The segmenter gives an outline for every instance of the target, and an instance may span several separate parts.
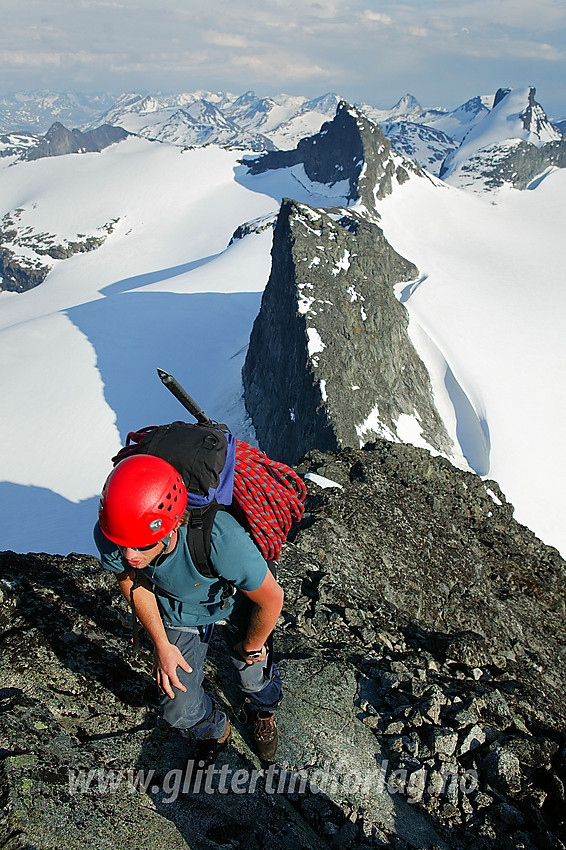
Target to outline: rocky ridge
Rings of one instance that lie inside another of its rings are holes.
[[[476,187],[482,189],[495,190],[506,184],[519,190],[523,190],[535,185],[551,168],[566,168],[566,140],[559,140],[547,143],[540,147],[525,141],[517,140],[508,144],[488,146],[472,156],[460,166],[457,178],[460,186]]]
[[[261,848],[481,848],[540,850],[565,847],[564,627],[565,562],[512,517],[513,511],[495,482],[484,481],[416,448],[380,441],[361,450],[310,453],[297,468],[302,475],[323,476],[324,489],[308,480],[307,513],[284,550],[278,571],[287,596],[278,634],[277,656],[287,692],[280,713],[281,746],[271,774],[256,762],[236,712],[239,701],[229,681],[221,641],[214,640],[207,669],[209,687],[226,703],[236,731],[234,746],[222,756],[209,783],[174,791],[187,759],[177,739],[156,720],[149,647],[137,658],[127,652],[129,614],[113,579],[87,556],[1,555],[0,677],[1,792],[0,845],[10,850],[60,848],[63,833],[66,847]],[[253,793],[247,780],[256,769]]]
[[[315,183],[341,184],[353,207],[318,209],[287,199],[282,204],[274,231],[271,272],[253,328],[243,371],[245,403],[262,447],[272,456],[292,463],[311,448],[331,449],[346,445],[358,445],[380,435],[399,440],[403,427],[412,427],[436,450],[450,455],[453,446],[434,404],[428,373],[409,339],[407,311],[395,296],[395,285],[418,278],[418,269],[390,246],[379,227],[376,203],[413,174],[425,179],[424,171],[395,155],[380,128],[356,110],[342,102],[333,121],[323,126],[321,133],[300,142],[295,151],[276,151],[245,162],[252,177],[271,169],[303,167],[308,178]]]
[[[393,154],[391,146],[378,125],[371,122],[360,110],[341,100],[333,120],[323,124],[319,133],[300,140],[295,150],[268,152],[257,158],[244,160],[251,176],[268,171],[302,165],[308,178],[315,183],[321,183],[333,186],[344,183],[344,195],[349,203],[358,200],[364,205],[367,214],[372,215],[375,210],[375,201],[391,193],[395,181],[401,183],[408,179],[408,172],[422,173],[421,169],[413,163]]]
[[[25,159],[25,155],[29,149],[35,147],[41,138],[38,134],[24,133],[10,133],[0,135],[0,157],[14,157],[15,162],[19,159]]]
[[[359,215],[345,210],[332,215],[286,199],[282,205],[274,231],[271,273],[253,329],[243,372],[246,405],[262,448],[272,456],[292,463],[314,446],[324,449],[361,443],[381,433],[396,438],[399,422],[405,416],[417,422],[426,440],[439,451],[451,452],[452,444],[433,403],[428,373],[409,340],[407,312],[394,295],[394,284],[416,278],[418,270],[390,247],[378,226]]]
[[[55,122],[35,146],[28,149],[26,153],[26,159],[31,161],[45,157],[66,155],[72,153],[100,152],[107,147],[124,139],[130,134],[120,127],[115,127],[105,124],[84,133],[77,129],[69,130],[59,122]]]

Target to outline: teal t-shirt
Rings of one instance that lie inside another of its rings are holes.
[[[151,565],[139,571],[153,583],[158,604],[165,625],[175,627],[193,627],[214,622],[227,616],[233,608],[233,596],[228,608],[221,608],[222,582],[215,578],[206,578],[197,571],[190,556],[185,530],[181,528],[175,549],[158,565]],[[256,590],[262,585],[267,573],[267,565],[248,533],[242,527],[230,514],[220,510],[215,518],[211,534],[211,560],[218,575],[230,581],[238,588],[248,591]],[[128,566],[117,546],[104,535],[97,522],[94,531],[94,539],[100,553],[102,566],[115,573],[122,573]]]

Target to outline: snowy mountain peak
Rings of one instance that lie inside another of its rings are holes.
[[[542,107],[535,99],[536,89],[530,87],[521,89],[499,89],[495,96],[493,108],[468,132],[459,148],[447,157],[440,172],[442,178],[458,186],[467,186],[477,182],[478,186],[494,187],[507,181],[496,173],[504,171],[507,159],[521,143],[540,148],[550,143],[562,142],[562,133],[550,123]]]
[[[150,113],[156,111],[160,107],[159,103],[155,98],[151,96],[147,96],[141,101],[138,112],[143,113]]]
[[[335,94],[327,94],[310,101],[305,97],[283,95],[259,98],[251,89],[238,96],[226,93],[200,91],[191,93],[146,95],[131,93],[122,96],[104,113],[99,122],[109,123],[151,140],[163,141],[184,147],[207,144],[232,145],[254,150],[291,149],[302,138],[318,131],[323,122],[333,115],[339,100]],[[86,129],[91,129],[96,125],[90,124]]]
[[[409,115],[413,116],[416,114],[422,114],[424,111],[422,107],[415,97],[409,93],[407,93],[395,104],[391,111],[391,115],[394,115],[406,117]]]
[[[239,96],[233,103],[231,107],[231,111],[236,111],[243,107],[247,107],[252,104],[258,102],[258,98],[253,90],[248,90],[248,91]]]
[[[428,123],[430,119],[436,118],[446,114],[446,110],[441,109],[425,110],[412,94],[406,94],[392,107],[388,109],[381,109],[365,103],[361,103],[357,104],[372,121],[381,124],[388,124],[396,122],[405,121],[417,123]]]

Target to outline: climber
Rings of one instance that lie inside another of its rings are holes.
[[[159,457],[144,454],[128,457],[118,463],[104,484],[94,536],[104,567],[115,573],[120,588],[154,643],[154,673],[160,692],[160,706],[166,722],[194,740],[194,759],[210,762],[231,740],[230,723],[223,709],[203,690],[203,665],[215,623],[225,622],[231,660],[239,675],[239,684],[244,696],[244,715],[251,725],[255,749],[263,760],[273,759],[278,741],[275,712],[282,698],[282,683],[272,655],[270,638],[282,608],[283,592],[249,535],[231,514],[222,510],[216,514],[210,535],[210,560],[217,575],[205,577],[195,566],[187,542],[187,490],[175,467]]]

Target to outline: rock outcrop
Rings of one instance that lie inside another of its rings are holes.
[[[293,463],[310,448],[332,449],[341,446],[357,446],[379,435],[398,439],[398,428],[407,416],[430,446],[448,453],[452,445],[433,402],[428,373],[415,351],[407,335],[408,315],[393,293],[395,284],[416,278],[418,269],[390,247],[378,225],[347,209],[331,214],[288,200],[283,201],[274,232],[271,273],[253,329],[243,372],[246,406],[262,448],[272,456]]]
[[[73,153],[98,152],[109,146],[126,138],[130,134],[122,128],[105,124],[95,129],[83,133],[77,129],[69,130],[59,122],[55,122],[50,128],[37,145],[27,151],[26,160],[34,160],[45,157],[58,156]]]
[[[36,231],[33,227],[25,225],[22,220],[25,210],[19,208],[4,215],[0,222],[0,290],[22,293],[42,283],[53,267],[54,261],[66,259],[76,254],[89,252],[101,246],[112,232],[119,219],[113,219],[98,228],[95,234],[77,234],[75,239],[63,239],[49,233]]]
[[[495,146],[486,149],[471,157],[461,169],[460,176],[461,181],[478,180],[488,189],[496,189],[506,184],[523,191],[549,168],[566,168],[566,139],[546,143],[540,147],[525,141],[518,141],[503,148]]]
[[[266,171],[302,165],[307,176],[312,182],[333,185],[343,182],[345,187],[344,196],[351,202],[359,199],[371,214],[375,209],[375,200],[390,194],[395,181],[401,183],[407,180],[410,171],[422,174],[421,168],[413,163],[393,154],[390,143],[378,125],[373,123],[358,109],[341,100],[333,120],[322,125],[320,132],[314,135],[300,140],[296,148],[291,150],[269,152],[256,159],[246,161],[250,175],[257,175]]]
[[[564,794],[566,777],[564,600],[566,565],[558,554],[513,520],[511,508],[495,482],[486,482],[416,448],[379,440],[365,449],[332,453],[312,452],[298,467],[301,473],[326,477],[326,490],[308,481],[307,513],[279,560],[279,577],[287,596],[275,646],[287,694],[279,712],[280,750],[272,767],[258,764],[237,714],[239,702],[220,639],[214,638],[206,671],[210,690],[227,706],[235,731],[234,745],[220,756],[213,774],[186,776],[186,744],[156,719],[150,647],[134,658],[129,652],[129,612],[113,578],[87,556],[0,555],[0,756],[0,845],[8,850],[100,847],[232,848],[353,848],[488,850],[561,848],[566,840]]]
[[[360,111],[341,101],[334,120],[324,125],[319,134],[302,140],[294,151],[276,151],[245,162],[252,176],[271,169],[292,168],[300,164],[311,181],[328,185],[344,184],[343,194],[354,206],[319,209],[288,199],[283,200],[274,231],[271,273],[253,329],[243,371],[245,404],[263,450],[290,464],[311,448],[329,449],[359,445],[379,435],[401,440],[407,429],[437,451],[450,454],[453,446],[434,404],[429,376],[408,337],[408,315],[395,296],[394,285],[416,279],[419,270],[390,246],[380,228],[376,202],[392,192],[395,186],[408,180],[410,170],[425,179],[422,169],[394,154],[380,127],[369,121]]]

